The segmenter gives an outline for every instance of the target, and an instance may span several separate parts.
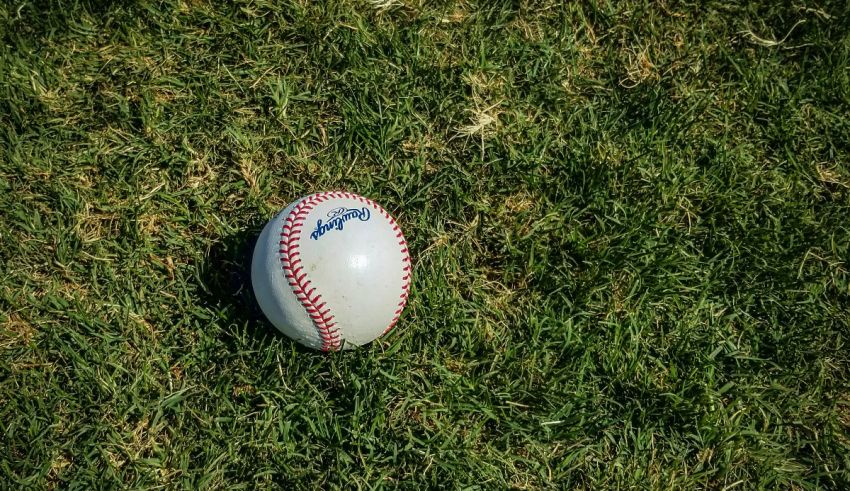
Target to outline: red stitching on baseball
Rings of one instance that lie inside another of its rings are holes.
[[[402,269],[403,273],[402,282],[403,280],[402,291],[399,297],[401,300],[398,305],[399,308],[395,311],[394,316],[387,328],[381,334],[385,334],[394,328],[399,320],[402,312],[408,300],[411,283],[410,278],[411,274],[411,259],[406,241],[400,228],[392,216],[378,204],[368,198],[357,197],[363,202],[367,203],[382,214],[389,222],[393,229],[397,233],[396,237],[400,239],[399,244],[402,255],[402,261],[405,265]]]
[[[326,315],[331,311],[320,312],[315,301],[311,298],[316,288],[309,288],[310,281],[306,279],[307,273],[299,274],[304,267],[296,267],[301,261],[295,258],[300,257],[300,238],[299,233],[310,211],[318,204],[328,199],[322,194],[307,197],[298,203],[286,218],[281,231],[281,261],[284,273],[297,298],[311,318],[322,341],[321,350],[326,351],[340,349],[338,329],[334,329],[333,316]],[[315,295],[317,300],[321,299],[321,295]]]

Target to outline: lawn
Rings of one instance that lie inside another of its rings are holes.
[[[0,5],[0,484],[3,489],[179,488],[634,489],[850,488],[850,6],[845,2],[529,2],[185,0],[13,0]],[[304,349],[276,331],[258,312],[247,271],[254,242],[265,221],[298,196],[336,188],[375,198],[398,219],[411,246],[415,274],[409,304],[394,332],[361,350],[325,354]]]

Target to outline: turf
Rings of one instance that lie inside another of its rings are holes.
[[[849,488],[850,484],[850,45],[850,7],[844,2],[504,2],[185,0],[136,1],[22,0],[0,4],[0,482],[6,488],[381,488],[522,489]],[[350,190],[378,200],[398,218],[412,247],[415,277],[410,303],[396,331],[363,350],[326,355],[299,348],[266,322],[254,303],[246,269],[254,241],[265,220],[301,194],[330,189]]]

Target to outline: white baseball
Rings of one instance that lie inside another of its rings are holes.
[[[303,197],[290,204],[265,226],[255,247],[252,264],[252,285],[260,307],[272,324],[289,337],[308,347],[325,351],[358,346],[372,341],[394,327],[407,301],[411,281],[412,269],[407,243],[395,220],[377,203],[356,194],[344,192],[323,192]]]

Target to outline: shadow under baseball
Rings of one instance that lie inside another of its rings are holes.
[[[255,298],[251,282],[251,265],[254,248],[265,223],[252,223],[244,230],[224,237],[211,246],[200,269],[200,289],[203,303],[216,315],[216,319],[223,329],[219,339],[232,350],[237,350],[247,344],[257,348],[270,345],[273,341],[282,340],[286,343],[294,345],[298,351],[316,353],[292,341],[278,330],[266,319]]]

